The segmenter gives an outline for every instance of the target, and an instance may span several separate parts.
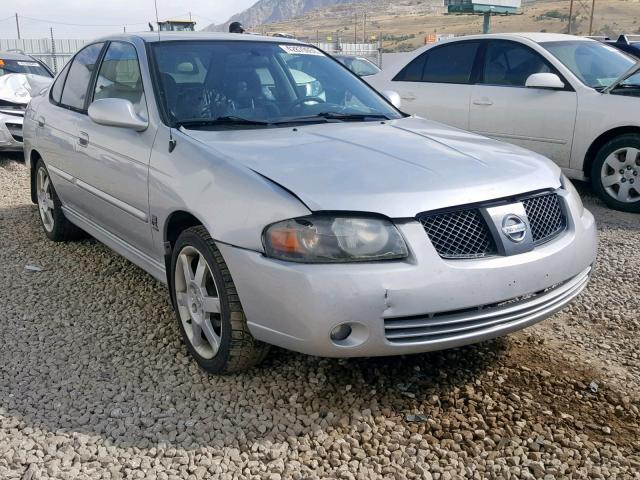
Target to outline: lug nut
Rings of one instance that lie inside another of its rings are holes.
[[[630,184],[634,184],[634,179],[633,178],[629,180]]]
[[[620,169],[619,172],[620,174],[624,174],[624,169]]]
[[[626,178],[623,177],[621,180],[622,183],[625,183],[626,182]]]

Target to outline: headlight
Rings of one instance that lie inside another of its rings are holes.
[[[312,215],[275,223],[266,228],[263,235],[263,242],[267,256],[283,260],[304,263],[330,263],[387,260],[406,258],[408,254],[406,243],[395,226],[389,220],[373,217],[364,217]]]
[[[564,189],[571,195],[575,198],[576,203],[578,206],[578,210],[581,216],[585,208],[584,207],[580,195],[572,183],[567,176],[561,173],[560,182],[563,189]]]

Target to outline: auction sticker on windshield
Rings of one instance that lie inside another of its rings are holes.
[[[285,45],[279,45],[285,52],[290,54],[307,55],[314,55],[323,56],[323,53],[316,49],[312,47],[301,45],[294,45],[289,44]]]

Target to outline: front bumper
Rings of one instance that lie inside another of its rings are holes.
[[[23,117],[17,114],[13,115],[4,114],[0,112],[0,150],[17,151],[22,151],[23,147],[23,138],[22,134],[23,122]]]
[[[230,269],[252,333],[258,340],[307,354],[331,357],[377,356],[415,353],[450,348],[493,338],[524,328],[548,317],[565,306],[586,287],[596,254],[597,238],[594,217],[586,210],[579,216],[579,209],[570,196],[565,195],[568,229],[552,241],[524,254],[468,260],[445,260],[437,254],[420,223],[413,221],[398,225],[412,253],[406,261],[359,264],[297,264],[270,259],[259,253],[222,244],[218,245]],[[352,334],[344,342],[329,339],[332,328],[347,322],[352,328]]]

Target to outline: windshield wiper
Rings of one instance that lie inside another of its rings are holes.
[[[293,117],[273,123],[277,125],[293,123],[308,123],[329,121],[333,120],[338,121],[364,121],[368,119],[384,119],[388,121],[389,117],[383,114],[372,113],[368,114],[332,112],[320,112],[320,113],[308,116]]]
[[[217,125],[230,126],[238,125],[239,126],[245,125],[250,126],[267,126],[272,125],[271,122],[255,120],[234,116],[223,116],[216,118],[199,118],[180,120],[176,122],[176,127],[183,127],[187,128],[192,127],[219,126]]]

